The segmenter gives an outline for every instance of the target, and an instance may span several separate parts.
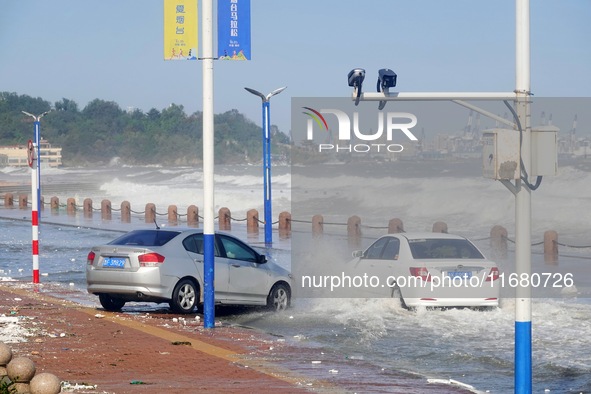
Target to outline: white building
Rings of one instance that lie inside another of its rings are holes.
[[[0,146],[0,165],[15,167],[28,167],[28,161],[27,146],[23,145],[19,145],[17,146]],[[61,147],[52,147],[50,143],[47,140],[41,139],[40,144],[40,148],[41,166],[46,167],[60,167],[62,163]]]

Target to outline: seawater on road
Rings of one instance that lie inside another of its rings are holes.
[[[294,299],[294,306],[288,313],[275,315],[256,310],[220,311],[218,318],[228,323],[252,326],[298,344],[303,354],[285,362],[323,377],[385,383],[382,392],[394,391],[389,386],[408,378],[419,385],[430,379],[457,381],[472,385],[476,390],[504,393],[513,391],[514,302],[511,297],[503,298],[500,309],[485,313],[469,310],[406,311],[389,299],[325,298],[304,298],[305,294]],[[507,228],[511,239],[514,226],[514,198],[500,183],[481,178],[479,162],[470,163],[353,163],[322,167],[292,183],[288,168],[274,168],[274,212],[291,211],[294,219],[310,220],[312,214],[324,214],[324,221],[345,224],[352,214],[360,215],[365,226],[386,226],[389,218],[400,216],[407,231],[430,231],[434,220],[445,220],[451,231],[475,240],[487,238],[493,225],[500,224]],[[591,340],[591,303],[582,285],[579,291],[556,298],[534,298],[533,303],[533,392],[591,392],[591,359],[588,351]],[[52,184],[62,203],[69,197],[75,197],[78,205],[87,196],[97,202],[106,197],[116,207],[124,200],[129,200],[133,209],[141,211],[148,202],[155,203],[159,213],[169,204],[177,204],[181,213],[190,204],[199,205],[200,172],[190,168],[166,168],[154,166],[95,169],[61,169],[44,171],[44,181]],[[40,229],[40,255],[41,281],[62,286],[66,295],[89,305],[99,305],[95,298],[85,293],[84,268],[89,247],[112,240],[118,231],[127,231],[131,226],[100,221],[97,212],[90,221],[79,215],[69,219],[65,213],[55,216],[46,210],[42,214]],[[567,166],[555,177],[545,177],[541,187],[532,198],[532,241],[539,241],[546,229],[558,230],[562,243],[588,245],[589,218],[586,211],[591,193],[591,173]],[[32,276],[30,210],[0,210],[0,236],[0,275],[27,280]],[[262,180],[259,166],[216,166],[216,203],[230,208],[234,218],[244,218],[247,209],[255,208],[262,212]],[[536,245],[533,249],[533,267],[543,272],[566,269],[575,273],[575,282],[590,287],[589,249],[562,249],[558,264],[545,264]],[[29,170],[2,170],[3,180],[18,183],[30,180]],[[257,244],[262,236],[250,238],[240,223],[232,223],[232,232]],[[280,264],[290,267],[290,255],[278,248],[272,251]],[[381,232],[364,227],[361,249]],[[139,304],[129,306],[128,312],[157,311],[159,307]],[[507,271],[515,264],[511,251],[506,259],[497,262]],[[343,233],[345,228],[326,224],[325,233]],[[488,255],[489,245],[486,239],[476,244]],[[152,226],[134,216],[132,226]],[[310,223],[303,223],[304,230],[309,231]],[[61,193],[59,184],[68,185]]]
[[[488,312],[468,310],[426,310],[408,311],[400,307],[398,301],[387,299],[365,299],[301,298],[294,300],[293,308],[284,313],[274,314],[254,309],[217,308],[217,318],[225,323],[253,327],[298,345],[301,350],[298,355],[278,362],[316,378],[326,378],[345,383],[362,382],[383,392],[396,392],[401,387],[406,387],[405,392],[413,392],[411,387],[433,387],[435,393],[441,384],[425,385],[428,381],[473,385],[474,390],[502,393],[511,391],[513,386],[513,347],[514,303],[512,299],[503,300],[499,309]],[[534,391],[577,392],[591,390],[591,357],[587,351],[591,334],[591,304],[585,299],[534,299]],[[41,281],[54,283],[61,287],[62,296],[87,305],[99,305],[94,297],[85,293],[84,268],[89,247],[108,241],[117,236],[112,230],[77,226],[42,224],[40,252]],[[31,277],[30,225],[26,220],[0,219],[0,268],[3,276],[12,276],[24,281]],[[163,306],[132,304],[125,308],[127,313],[156,312]],[[276,252],[279,262],[288,265],[289,254]]]

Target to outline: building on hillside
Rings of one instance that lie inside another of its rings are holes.
[[[27,145],[18,145],[16,146],[0,146],[0,166],[23,167],[27,167],[28,165]],[[46,139],[41,139],[40,144],[41,167],[49,167],[56,168],[62,165],[61,147],[53,147]]]

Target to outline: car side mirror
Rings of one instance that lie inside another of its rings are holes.
[[[257,263],[259,264],[263,264],[267,262],[267,257],[264,255],[258,255],[257,259]]]
[[[362,250],[359,250],[352,252],[352,257],[357,258],[357,257],[359,258],[363,258],[364,256],[364,251]]]

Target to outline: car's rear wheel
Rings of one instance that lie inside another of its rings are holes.
[[[105,310],[110,311],[118,311],[122,309],[126,302],[126,301],[123,300],[115,297],[113,297],[107,294],[100,294],[99,297],[100,304],[102,305]]]
[[[179,281],[174,289],[172,298],[169,304],[171,309],[175,312],[183,314],[190,314],[195,308],[198,301],[198,291],[194,282],[188,279],[184,279]]]
[[[291,301],[291,293],[290,289],[288,285],[281,283],[277,283],[271,290],[268,296],[267,301],[267,307],[274,311],[281,311],[289,308]]]

